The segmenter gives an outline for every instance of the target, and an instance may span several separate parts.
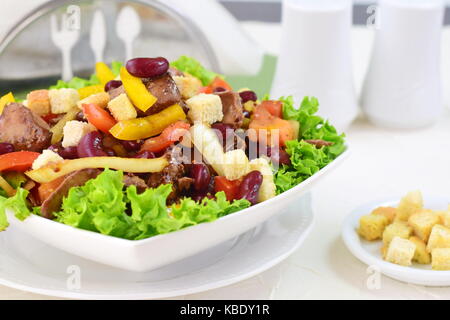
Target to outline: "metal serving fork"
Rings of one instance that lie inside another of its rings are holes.
[[[65,81],[69,81],[73,76],[72,68],[71,63],[71,53],[72,49],[78,40],[80,35],[80,31],[79,28],[69,25],[69,18],[67,14],[63,14],[62,19],[61,27],[59,30],[57,20],[56,14],[51,16],[51,37],[53,42],[60,50],[62,54],[62,79]]]

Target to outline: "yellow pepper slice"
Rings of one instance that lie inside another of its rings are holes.
[[[157,102],[157,98],[149,92],[147,88],[144,84],[141,79],[133,76],[127,71],[125,67],[122,67],[120,71],[120,76],[125,90],[128,96],[134,105],[139,109],[144,112],[148,110],[152,106]]]
[[[122,140],[137,140],[146,138],[160,134],[167,126],[177,121],[186,119],[186,115],[184,112],[182,107],[178,104],[174,104],[158,113],[150,116],[128,120],[120,121],[110,129],[110,133],[116,138]]]
[[[91,95],[99,93],[104,92],[104,85],[91,85],[93,86],[89,86],[78,89],[78,92],[81,100]]]
[[[97,62],[95,67],[96,71],[96,74],[100,81],[102,85],[103,86],[104,86],[110,81],[115,79],[115,76],[109,67],[105,63],[101,62]]]
[[[160,172],[169,164],[167,159],[163,157],[151,159],[124,158],[116,157],[88,157],[71,160],[65,160],[57,163],[53,162],[39,169],[29,171],[24,173],[31,179],[39,183],[47,183],[75,171],[90,168],[107,168],[125,171],[123,172],[139,173]]]
[[[11,91],[0,98],[0,114],[2,113],[5,106],[9,103],[15,102],[15,99]]]

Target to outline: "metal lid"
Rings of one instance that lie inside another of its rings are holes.
[[[46,3],[34,10],[15,25],[0,42],[0,94],[9,91],[17,92],[37,88],[45,88],[63,78],[64,60],[68,63],[75,76],[88,77],[92,72],[97,58],[107,63],[114,60],[125,61],[127,55],[156,57],[163,56],[172,61],[182,55],[192,56],[202,62],[206,67],[219,72],[217,59],[207,40],[194,23],[180,13],[158,1],[150,0],[92,0],[88,1],[78,0],[55,0]]]

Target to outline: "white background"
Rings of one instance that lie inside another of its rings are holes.
[[[450,202],[450,116],[448,111],[434,127],[420,130],[408,131],[387,130],[374,127],[362,119],[358,119],[347,133],[353,152],[349,160],[339,169],[327,177],[313,192],[316,217],[316,224],[310,236],[301,248],[282,264],[258,276],[232,286],[181,298],[200,299],[369,299],[377,298],[392,299],[414,298],[435,299],[450,299],[450,288],[428,288],[406,284],[382,277],[380,290],[368,290],[366,284],[368,276],[367,267],[352,256],[344,246],[340,238],[340,226],[346,215],[355,207],[362,203],[394,194],[402,194],[410,190],[419,189],[426,193],[448,195]],[[353,47],[356,88],[360,88],[368,60],[373,33],[362,26],[353,30]],[[280,27],[276,25],[256,23],[244,23],[245,29],[271,53],[277,53],[280,36]],[[2,0],[0,7],[0,35],[16,19],[26,13],[30,6],[40,4],[40,0],[20,0],[20,6],[17,0]],[[450,32],[446,29],[443,36],[443,72],[446,93],[450,88]],[[45,297],[15,290],[0,286],[0,299],[33,299]]]

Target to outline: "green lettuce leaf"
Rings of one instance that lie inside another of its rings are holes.
[[[115,76],[118,76],[120,74],[120,70],[123,65],[123,63],[119,61],[112,61],[111,64],[111,70]]]
[[[6,209],[9,209],[15,212],[15,216],[22,221],[26,219],[32,212],[29,207],[28,203],[26,199],[29,193],[26,189],[19,188],[14,196],[9,198],[0,196],[0,231],[5,230],[9,225],[6,215]]]
[[[291,166],[283,166],[275,173],[275,183],[277,187],[277,193],[285,192],[313,175],[332,161],[334,158],[328,156],[326,152],[325,148],[318,149],[313,145],[303,141],[292,140],[287,142],[286,152],[290,155]]]
[[[290,156],[291,166],[282,166],[275,174],[275,182],[278,194],[288,190],[310,177],[331,162],[345,150],[345,135],[338,133],[335,127],[321,117],[316,114],[319,109],[319,103],[317,99],[313,97],[305,97],[298,109],[295,108],[293,98],[290,96],[286,97],[281,97],[279,100],[283,102],[283,118],[287,120],[294,120],[299,122],[300,126],[300,133],[299,140],[287,141],[286,150]],[[319,149],[303,140],[319,140],[328,141],[334,143],[330,146],[326,146]]]
[[[205,86],[209,85],[218,74],[208,70],[202,66],[200,62],[195,59],[191,57],[184,56],[180,56],[178,60],[172,62],[170,65],[181,71],[188,73],[193,76],[199,79],[202,83]]]
[[[206,199],[198,203],[189,198],[182,199],[180,204],[174,205],[168,208],[166,204],[167,198],[172,191],[172,186],[168,184],[152,189],[148,189],[139,195],[135,186],[125,188],[122,181],[123,173],[119,171],[106,170],[96,178],[87,182],[84,186],[72,188],[66,198],[64,198],[61,211],[55,214],[59,222],[75,227],[117,237],[134,240],[142,239],[161,234],[172,232],[190,226],[205,222],[210,222],[228,214],[241,210],[250,206],[248,200],[239,200],[232,203],[228,202],[223,192],[216,194],[216,200]]]
[[[96,75],[97,74],[92,74],[89,79],[79,78],[81,77],[75,77],[70,80],[71,81],[66,82],[62,80],[58,80],[56,84],[52,86],[49,87],[49,89],[53,89],[70,88],[78,90],[78,89],[93,85],[97,85],[101,83]],[[121,62],[117,61],[112,61],[111,65],[111,69],[114,75],[117,76],[119,75],[120,69],[123,65]]]
[[[72,88],[77,90],[81,88],[93,85],[96,85],[100,83],[96,75],[92,75],[90,79],[84,79],[79,77],[75,77],[73,78],[68,82],[66,82],[62,80],[58,80],[58,82],[54,85],[49,88],[50,89],[51,89]]]

